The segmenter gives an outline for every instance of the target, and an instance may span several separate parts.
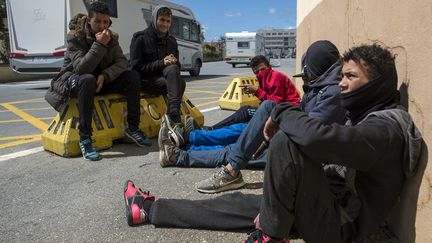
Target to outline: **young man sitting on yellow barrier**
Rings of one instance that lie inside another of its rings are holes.
[[[140,78],[137,72],[127,70],[128,66],[127,60],[123,54],[118,41],[118,34],[113,32],[109,28],[111,24],[108,6],[101,2],[95,2],[90,5],[88,16],[81,14],[74,17],[69,24],[70,31],[67,36],[68,45],[63,66],[60,72],[51,82],[51,86],[45,96],[46,100],[59,112],[71,97],[78,98],[80,146],[83,157],[88,160],[99,160],[99,154],[92,145],[92,116],[94,108],[94,94],[121,93],[125,94],[127,102],[127,119],[129,127],[125,129],[125,135],[141,146],[151,146],[151,141],[139,130],[140,112]]]

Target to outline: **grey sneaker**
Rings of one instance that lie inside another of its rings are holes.
[[[161,167],[174,166],[176,163],[177,158],[180,151],[180,149],[174,145],[168,136],[168,128],[163,126],[160,130],[158,140],[160,153],[159,158]]]
[[[168,133],[169,137],[174,144],[178,147],[182,147],[185,145],[184,134],[184,129],[182,124],[180,123],[175,123],[171,120],[167,114],[166,114],[162,117],[161,122],[161,128],[163,127],[167,127],[168,129]]]
[[[244,186],[246,184],[243,180],[241,172],[238,173],[237,177],[231,176],[225,166],[222,165],[222,167],[216,169],[213,175],[209,178],[201,181],[197,183],[196,188],[199,192],[206,193],[215,193],[230,190],[238,189]]]

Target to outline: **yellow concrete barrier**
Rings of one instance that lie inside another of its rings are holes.
[[[110,148],[114,140],[119,139],[124,137],[124,130],[127,126],[126,113],[127,115],[126,98],[119,94],[110,94],[102,96],[96,96],[94,100],[95,108],[93,112],[93,120],[92,124],[93,132],[92,138],[95,147],[99,150]],[[77,99],[71,99],[62,111],[54,119],[50,124],[48,128],[42,135],[43,149],[65,157],[80,155],[81,153],[79,146],[78,115]],[[140,128],[146,136],[152,138],[157,136],[160,126],[160,118],[166,113],[167,107],[163,96],[151,96],[143,94],[140,101],[141,114],[140,119]],[[191,115],[200,125],[204,125],[204,117],[197,107],[196,108],[188,98],[184,95],[181,107],[182,117],[186,114]]]
[[[254,77],[249,78],[234,78],[223,94],[219,100],[219,105],[221,109],[234,110],[238,110],[242,106],[249,105],[254,107],[258,107],[261,101],[255,96],[251,94],[245,94],[243,90],[239,85],[250,84],[258,87],[258,80]]]

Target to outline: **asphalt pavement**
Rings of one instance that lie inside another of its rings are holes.
[[[153,147],[141,148],[134,145],[117,143],[110,149],[102,151],[103,160],[95,162],[86,161],[80,157],[72,158],[63,158],[42,150],[40,140],[41,129],[34,125],[36,120],[48,124],[56,113],[42,99],[50,80],[30,80],[29,82],[0,84],[0,204],[1,208],[0,226],[0,242],[241,242],[246,236],[245,232],[228,232],[186,229],[166,229],[145,225],[137,227],[129,227],[126,222],[122,188],[126,180],[131,179],[141,188],[148,190],[158,198],[207,199],[220,195],[209,195],[198,193],[195,189],[195,183],[212,175],[214,168],[161,168],[159,164],[157,140],[153,139]],[[186,96],[204,113],[206,125],[214,124],[229,115],[232,111],[219,110],[217,100],[234,77],[252,76],[251,68],[243,67],[234,69],[222,62],[205,63],[200,76],[196,78],[184,77],[187,82]],[[243,176],[248,185],[240,192],[247,193],[262,193],[262,171],[245,170]],[[294,72],[294,59],[280,60],[280,67],[275,67],[291,76]]]

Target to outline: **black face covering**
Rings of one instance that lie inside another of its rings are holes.
[[[364,118],[368,114],[374,111],[386,109],[397,105],[399,100],[399,94],[397,90],[397,75],[396,68],[394,67],[387,73],[385,73],[357,89],[347,93],[341,94],[341,104],[348,112],[348,116],[354,125],[356,124]]]

